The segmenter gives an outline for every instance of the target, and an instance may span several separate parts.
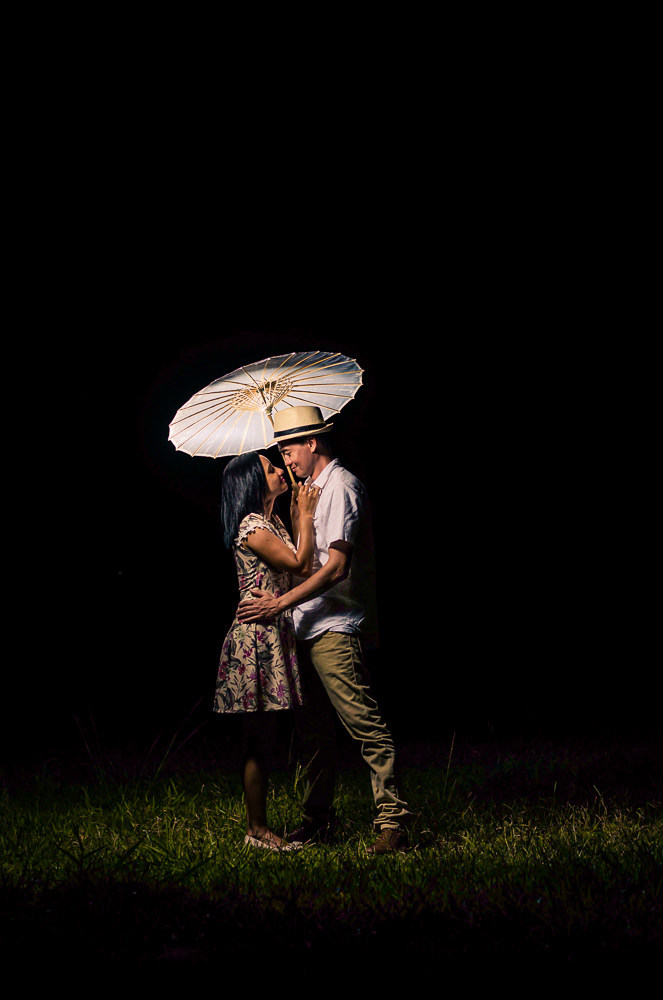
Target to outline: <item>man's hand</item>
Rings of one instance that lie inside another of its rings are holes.
[[[271,620],[279,614],[279,609],[277,599],[270,594],[259,589],[252,589],[251,593],[254,599],[250,600],[245,600],[239,603],[237,611],[237,617],[240,622],[250,623],[260,621]]]

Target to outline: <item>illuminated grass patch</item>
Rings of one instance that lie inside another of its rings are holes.
[[[463,748],[435,763],[432,748],[413,748],[403,756],[403,776],[407,794],[417,810],[409,852],[371,860],[364,850],[372,840],[370,791],[363,769],[344,769],[338,790],[339,842],[281,856],[243,846],[244,820],[240,784],[232,773],[210,767],[163,768],[152,775],[125,770],[63,771],[47,767],[28,777],[8,776],[3,788],[0,826],[3,939],[8,955],[24,955],[36,946],[51,961],[63,961],[75,941],[83,941],[88,960],[150,967],[169,963],[205,965],[254,955],[255,935],[259,934],[264,961],[291,952],[303,963],[325,962],[340,949],[378,957],[397,952],[423,969],[445,960],[484,955],[494,960],[523,956],[567,962],[620,955],[645,956],[660,943],[663,923],[663,821],[655,752],[649,749],[593,750],[545,746],[507,752],[492,748]],[[270,812],[274,829],[293,828],[299,817],[297,777],[287,770],[274,775]]]

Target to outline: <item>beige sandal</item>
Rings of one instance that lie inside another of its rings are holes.
[[[244,838],[244,844],[252,847],[264,849],[277,852],[298,850],[304,846],[300,843],[289,843],[285,842],[281,845],[271,842],[267,838],[260,839],[247,834]]]

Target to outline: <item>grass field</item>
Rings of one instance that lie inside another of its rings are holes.
[[[663,943],[663,783],[660,747],[649,742],[529,742],[403,746],[400,759],[404,791],[416,810],[409,852],[371,860],[364,851],[371,838],[372,803],[367,774],[349,747],[338,788],[339,837],[336,843],[281,856],[245,848],[242,792],[231,762],[201,737],[175,753],[172,748],[133,758],[97,750],[6,770],[2,782],[0,823],[3,964],[63,971],[89,967],[99,970],[212,971],[224,983],[226,996],[243,994],[253,976],[266,990],[294,974],[342,982],[353,963],[359,967],[352,980],[377,987],[386,968],[392,985],[407,989],[429,973],[460,968],[471,981],[483,971],[514,973],[532,961],[539,970],[611,969],[619,962],[639,971],[658,957]],[[298,773],[283,760],[273,775],[270,817],[274,829],[292,828],[298,820]]]

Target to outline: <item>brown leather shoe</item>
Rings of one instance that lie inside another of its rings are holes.
[[[367,848],[367,853],[373,855],[383,854],[407,850],[409,843],[408,835],[406,830],[402,828],[382,828],[378,836],[373,844]]]

